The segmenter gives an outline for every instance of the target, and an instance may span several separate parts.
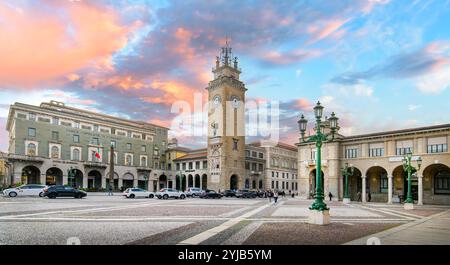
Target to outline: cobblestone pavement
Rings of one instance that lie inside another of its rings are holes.
[[[354,203],[347,205],[335,201],[327,203],[330,208],[331,224],[327,226],[319,226],[307,224],[308,210],[311,201],[294,198],[282,198],[277,204],[269,203],[267,199],[238,199],[234,198],[208,199],[189,198],[184,200],[128,199],[118,196],[106,196],[102,194],[91,194],[83,199],[62,198],[54,199],[23,197],[19,198],[0,198],[0,244],[64,244],[76,242],[83,244],[212,244],[216,245],[265,244],[364,244],[373,234],[383,236],[386,243],[399,244],[410,236],[417,242],[433,243],[433,237],[427,237],[427,231],[444,231],[441,235],[449,237],[450,218],[448,213],[449,207],[441,206],[417,206],[413,211],[405,211],[400,204],[389,205],[373,203],[367,204]],[[401,231],[396,239],[386,237],[396,230]],[[449,241],[438,239],[436,243]]]

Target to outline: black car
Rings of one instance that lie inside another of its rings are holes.
[[[246,189],[242,190],[238,190],[235,195],[238,198],[256,198],[257,196],[257,192],[255,191],[253,191]]]
[[[59,185],[54,185],[44,189],[44,195],[42,196],[52,199],[58,197],[67,197],[82,198],[86,196],[87,196],[87,192],[81,191],[69,186]]]
[[[225,190],[222,194],[224,195],[222,196],[229,197],[234,197],[236,196],[236,192],[233,190]]]
[[[215,198],[220,199],[222,196],[222,194],[218,193],[213,190],[208,190],[204,191],[201,195],[200,193],[200,198],[204,198],[206,199],[211,198]]]

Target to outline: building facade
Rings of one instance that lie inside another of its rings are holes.
[[[162,174],[164,175],[165,160],[163,155],[167,148],[167,137],[168,129],[148,123],[133,121],[65,106],[63,103],[52,101],[36,106],[19,103],[11,104],[7,124],[7,129],[9,133],[9,149],[8,160],[12,165],[12,182],[19,183],[61,184],[96,190],[106,188],[109,183],[109,169],[111,145],[114,149],[114,188],[138,186],[153,189]],[[74,172],[74,177],[68,178],[73,175],[68,173],[70,169]]]
[[[322,148],[322,171],[325,194],[330,192],[342,200],[344,188],[344,180],[341,173],[341,169],[347,163],[354,168],[354,173],[349,179],[349,188],[351,200],[356,200],[367,201],[369,192],[372,201],[392,203],[398,202],[407,196],[407,175],[403,169],[402,162],[403,157],[410,151],[413,155],[413,164],[417,167],[417,157],[422,157],[422,164],[419,170],[414,173],[411,181],[413,197],[418,204],[450,204],[450,154],[448,148],[448,144],[450,140],[450,124],[441,125],[352,136],[346,137],[340,135],[336,141],[324,144]],[[315,151],[315,144],[301,143],[298,146],[298,154],[299,194],[304,198],[310,198],[312,193],[315,189]]]

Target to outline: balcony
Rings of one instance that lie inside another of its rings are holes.
[[[98,168],[106,168],[109,166],[106,164],[101,162],[87,161],[83,163],[85,167]]]
[[[151,168],[147,166],[138,166],[137,169],[139,171],[150,171],[148,172],[152,171],[152,168]]]
[[[46,158],[37,156],[22,155],[16,154],[9,154],[8,157],[9,160],[20,161],[32,162],[43,163]]]
[[[308,166],[314,166],[316,165],[316,161],[315,159],[313,160],[306,160],[307,167]],[[321,165],[327,165],[327,160],[323,159],[321,161]]]

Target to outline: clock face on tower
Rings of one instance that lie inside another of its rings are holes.
[[[231,103],[234,108],[237,108],[239,106],[240,102],[240,100],[238,96],[231,96]]]
[[[213,101],[214,106],[216,107],[220,105],[221,101],[221,97],[219,95],[215,95],[217,96],[214,96]]]

